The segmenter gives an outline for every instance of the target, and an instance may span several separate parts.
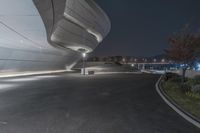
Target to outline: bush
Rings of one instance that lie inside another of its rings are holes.
[[[194,77],[194,79],[196,82],[196,84],[200,84],[200,75],[198,75]]]
[[[198,93],[188,92],[184,93],[187,94],[185,95],[193,98],[200,99],[200,94]]]
[[[180,80],[180,76],[178,74],[172,73],[166,73],[164,77],[165,82],[166,81],[171,80],[169,81],[173,81],[176,80],[174,81],[178,80],[179,81]]]
[[[183,83],[185,84],[180,84],[180,86],[181,90],[185,93],[186,92],[190,92],[191,90],[191,86],[189,84]]]
[[[196,76],[196,77],[188,79],[187,82],[184,83],[186,83],[192,87],[194,87],[196,85],[200,85],[200,76]]]
[[[188,79],[185,83],[191,86],[192,86],[196,84],[196,80],[194,79]]]
[[[200,95],[200,84],[196,84],[198,85],[195,85],[191,87],[191,91],[194,93],[199,93]]]
[[[173,77],[169,79],[169,81],[179,83],[181,83],[181,79],[182,80],[180,76],[178,77]]]

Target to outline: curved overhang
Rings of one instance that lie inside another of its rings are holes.
[[[37,0],[33,0],[42,18],[46,28],[48,42],[53,46],[59,48],[66,49],[70,49],[74,51],[83,52],[89,53],[94,50],[97,46],[106,36],[110,32],[111,24],[109,19],[103,10],[92,0]]]

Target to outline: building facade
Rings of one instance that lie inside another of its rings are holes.
[[[15,1],[11,0],[0,0],[0,72],[15,71],[39,71],[46,70],[71,69],[81,57],[82,53],[88,53],[93,51],[103,40],[109,32],[111,27],[110,20],[103,10],[92,0],[19,0]]]

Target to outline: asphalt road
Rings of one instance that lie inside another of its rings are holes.
[[[94,75],[96,76],[82,76],[78,74],[54,74],[56,75],[31,76],[27,77],[15,78],[0,79],[0,133],[200,133],[200,129],[195,127],[186,121],[164,103],[155,90],[155,83],[159,76],[154,75],[132,74]]]

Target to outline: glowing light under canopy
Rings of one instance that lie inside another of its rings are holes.
[[[197,70],[200,71],[200,63],[197,63],[196,67],[197,65]]]

